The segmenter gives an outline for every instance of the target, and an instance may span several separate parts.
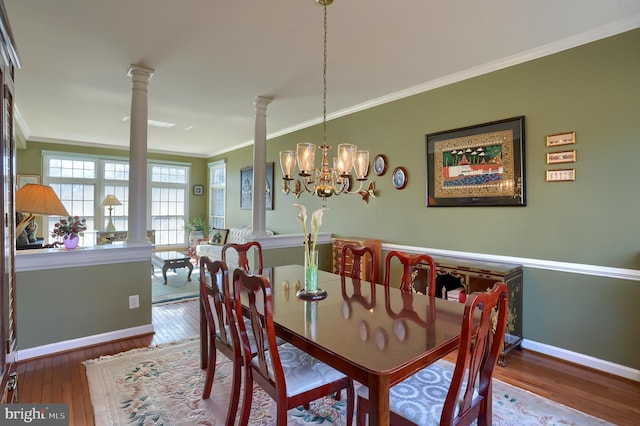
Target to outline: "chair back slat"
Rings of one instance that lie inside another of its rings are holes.
[[[218,343],[228,347],[229,351],[228,355],[233,351],[239,348],[239,337],[236,332],[234,317],[231,300],[227,265],[221,261],[211,261],[210,257],[205,256],[200,258],[200,302],[208,324],[212,336],[214,336]],[[212,308],[209,298],[209,294],[213,302]],[[208,275],[211,286],[208,285],[207,277]]]
[[[227,251],[231,249],[236,251],[238,256],[238,263],[237,267],[241,268],[247,272],[251,272],[251,266],[248,258],[248,254],[252,248],[256,251],[258,264],[254,271],[255,274],[262,274],[263,268],[263,263],[262,248],[260,243],[256,241],[251,241],[246,243],[228,243],[223,246],[222,251],[222,260],[227,264]]]
[[[284,374],[281,364],[278,349],[273,318],[273,309],[271,287],[268,279],[260,275],[249,275],[243,269],[239,268],[234,271],[233,277],[235,306],[235,311],[242,345],[246,359],[251,359],[252,349],[244,321],[239,320],[243,315],[242,296],[246,297],[246,306],[255,341],[256,356],[258,367],[253,372],[258,373],[261,377],[252,376],[259,384],[263,381],[268,383],[274,388],[279,388],[278,383],[285,383]]]
[[[415,267],[421,262],[426,262],[430,268],[428,291],[429,296],[435,297],[436,293],[436,267],[435,262],[432,257],[426,254],[410,254],[398,251],[390,251],[385,258],[385,268],[384,285],[389,287],[390,283],[391,262],[393,258],[397,258],[403,266],[403,271],[399,288],[403,291],[413,291],[415,275]]]
[[[365,246],[360,246],[352,244],[345,244],[341,250],[341,256],[340,275],[346,276],[350,276],[351,278],[362,279],[361,273],[363,261],[368,260],[368,272],[367,277],[370,277],[369,281],[374,283],[378,282],[377,274],[378,268],[378,262],[377,255],[371,247]],[[352,259],[351,271],[350,275],[347,274],[347,259]],[[351,253],[351,257],[348,257],[349,253]]]
[[[491,401],[491,383],[494,369],[501,351],[505,333],[508,310],[508,289],[504,283],[500,282],[494,284],[490,292],[474,293],[467,298],[463,318],[461,340],[451,385],[442,411],[441,424],[470,424],[478,417],[483,406],[479,401],[483,399]],[[478,315],[480,316],[479,323],[473,324]],[[480,398],[473,399],[476,393]]]

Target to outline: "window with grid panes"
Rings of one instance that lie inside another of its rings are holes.
[[[71,158],[67,153],[63,156],[45,156],[45,176],[43,181],[52,187],[71,216],[78,216],[86,219],[87,230],[80,235],[79,246],[94,246],[95,236],[96,195],[97,175],[97,160],[85,158]],[[63,217],[55,216],[48,216],[43,231],[48,243],[56,241],[58,237],[52,237],[51,232],[56,224]]]
[[[121,203],[121,205],[116,205],[112,207],[111,216],[115,229],[119,231],[128,230],[128,203],[129,171],[129,164],[125,161],[105,160],[103,163],[103,175],[104,185],[103,183],[104,192],[101,197],[101,201],[108,195],[113,194]],[[101,229],[106,229],[109,219],[109,211],[108,207],[102,207],[103,212]]]
[[[209,164],[210,183],[209,198],[209,219],[210,227],[225,229],[226,197],[226,163],[223,161],[217,161]]]
[[[185,166],[160,164],[150,164],[151,216],[151,228],[155,230],[156,245],[186,244],[186,234],[185,229],[188,194],[188,178],[189,168]]]
[[[112,217],[116,230],[128,230],[128,192],[129,164],[128,159],[104,158],[97,156],[44,151],[43,155],[44,161],[43,183],[52,186],[71,215],[76,215],[87,219],[87,229],[81,237],[79,245],[85,247],[95,245],[96,231],[105,229],[109,218],[108,208],[99,205],[107,194],[114,194],[123,205],[113,207]],[[156,229],[156,244],[171,245],[186,244],[184,225],[187,216],[188,184],[189,166],[156,163],[150,165],[148,188],[151,207],[146,214],[150,215],[148,229]],[[49,216],[44,222],[41,233],[49,243],[55,241],[50,232],[60,217]]]

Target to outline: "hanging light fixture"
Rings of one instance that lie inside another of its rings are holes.
[[[327,90],[327,6],[332,4],[333,0],[315,0],[319,5],[323,6],[324,17],[323,72],[323,139],[320,148],[322,152],[322,159],[320,167],[315,166],[316,145],[311,143],[298,143],[296,151],[288,150],[280,152],[280,163],[283,175],[283,191],[286,195],[291,192],[298,198],[304,191],[321,197],[324,205],[327,198],[344,193],[353,194],[362,193],[362,187],[368,173],[369,161],[369,151],[359,150],[356,145],[344,143],[337,146],[337,157],[333,158],[332,167],[329,166],[329,151],[331,147],[327,145],[327,124],[326,120]],[[360,182],[360,187],[354,191],[350,191],[351,170],[355,170],[355,179]],[[303,178],[302,184],[296,179],[292,189],[293,171],[295,163],[298,168],[298,175]],[[373,195],[373,184],[371,183],[368,189],[368,194]]]

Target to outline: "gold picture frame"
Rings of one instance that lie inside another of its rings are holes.
[[[569,150],[567,151],[561,151],[546,153],[546,163],[549,164],[568,163],[572,163],[576,162],[576,150]]]
[[[558,169],[554,170],[546,170],[546,182],[556,182],[575,181],[576,178],[575,169]]]
[[[546,146],[548,147],[563,146],[561,145],[576,144],[576,135],[575,131],[573,132],[567,132],[551,135],[546,136]]]

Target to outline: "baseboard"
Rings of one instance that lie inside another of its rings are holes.
[[[64,341],[54,343],[26,349],[18,350],[17,356],[19,361],[23,361],[29,359],[53,354],[109,342],[151,333],[155,332],[152,324],[147,325],[139,326],[85,337]]]
[[[640,383],[640,370],[635,369],[579,353],[571,351],[545,344],[536,342],[524,338],[522,345],[523,348],[564,360],[587,367],[629,379]]]

